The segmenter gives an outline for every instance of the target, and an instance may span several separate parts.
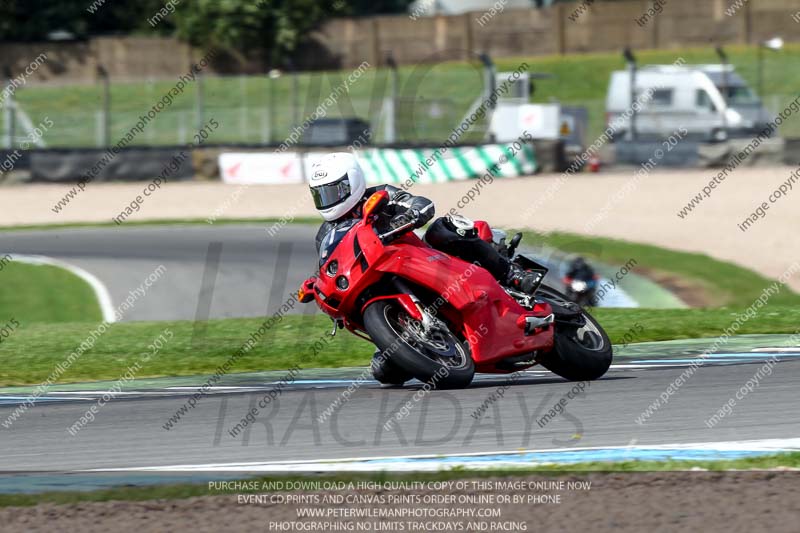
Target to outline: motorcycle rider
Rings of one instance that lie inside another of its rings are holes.
[[[362,216],[363,203],[374,193],[383,189],[389,193],[389,201],[381,213],[389,217],[389,228],[399,227],[413,221],[415,228],[422,227],[433,218],[435,208],[432,201],[424,197],[412,195],[406,191],[391,185],[383,185],[367,188],[363,172],[354,155],[344,152],[327,154],[312,166],[310,189],[316,208],[325,221],[319,229],[315,239],[318,251],[329,234],[333,240],[336,228]],[[425,235],[425,240],[431,247],[469,262],[476,262],[488,271],[502,284],[525,293],[532,294],[537,287],[539,275],[521,268],[499,253],[494,246],[480,238],[473,224],[465,218],[457,215],[439,218],[432,223]]]
[[[567,268],[566,277],[573,279],[585,280],[586,281],[591,280],[595,278],[595,271],[582,256],[578,256],[570,261]]]

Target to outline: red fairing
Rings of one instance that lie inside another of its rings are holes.
[[[425,301],[426,309],[441,314],[468,343],[478,372],[507,372],[494,366],[507,357],[551,350],[553,345],[553,326],[526,335],[523,327],[526,316],[546,317],[553,312],[547,303],[539,303],[531,310],[523,307],[505,291],[487,270],[431,248],[413,233],[408,233],[385,245],[378,237],[369,219],[359,222],[345,235],[322,265],[313,286],[314,295],[320,308],[334,319],[342,321],[353,332],[364,331],[361,317],[365,307],[377,299],[395,299],[413,318],[420,319],[422,315],[415,298],[406,294],[379,294],[365,300],[363,294],[393,276],[400,278],[410,287],[421,287],[439,296],[434,302]],[[336,268],[330,266],[336,260]]]
[[[492,242],[493,237],[490,225],[485,221],[475,221],[475,226],[478,232],[478,237],[487,242]]]

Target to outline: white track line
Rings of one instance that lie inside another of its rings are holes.
[[[105,285],[96,277],[84,269],[57,259],[45,256],[35,255],[22,255],[21,254],[9,254],[13,261],[29,264],[55,266],[66,270],[77,276],[87,282],[93,290],[95,294],[103,316],[104,321],[110,323],[116,322],[116,316],[109,291]]]
[[[360,457],[319,460],[231,463],[191,464],[151,467],[111,468],[85,470],[85,472],[132,472],[141,471],[174,472],[196,471],[209,472],[228,472],[232,471],[253,472],[300,471],[353,471],[357,470],[372,471],[385,469],[420,470],[459,466],[459,464],[445,461],[449,457],[471,457],[518,456],[537,453],[573,453],[579,451],[610,450],[690,450],[731,451],[755,451],[771,453],[800,450],[800,438],[786,438],[743,441],[709,442],[685,444],[655,445],[604,446],[487,452],[427,455]],[[492,467],[513,465],[517,466],[534,464],[529,461],[519,462],[512,461],[492,462]],[[421,464],[413,464],[417,460],[427,460],[432,462],[423,469]],[[434,461],[442,458],[441,462]]]

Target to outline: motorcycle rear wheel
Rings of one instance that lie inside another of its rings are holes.
[[[555,325],[554,346],[551,351],[536,359],[543,367],[560,376],[571,381],[590,381],[598,379],[606,373],[612,362],[613,356],[613,347],[605,331],[591,315],[581,308],[580,314],[586,324],[581,327],[574,326],[571,320],[560,321],[557,312]],[[568,300],[565,295],[550,287],[543,285],[536,295],[547,301],[553,301],[555,310]]]
[[[468,345],[450,331],[424,332],[420,323],[414,320],[396,303],[389,300],[378,300],[364,310],[364,326],[375,344],[394,366],[436,389],[450,389],[467,387],[474,377],[475,369]]]

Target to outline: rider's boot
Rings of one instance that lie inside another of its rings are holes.
[[[508,287],[527,294],[533,294],[539,284],[541,278],[541,274],[526,270],[515,264],[511,263],[509,271],[505,283]]]

